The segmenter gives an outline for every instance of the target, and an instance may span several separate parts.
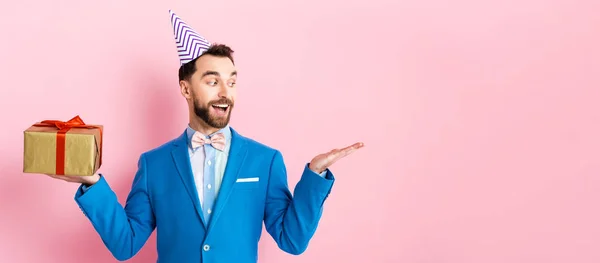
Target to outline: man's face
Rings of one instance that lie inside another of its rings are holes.
[[[192,100],[195,114],[210,126],[219,129],[224,128],[229,122],[232,110],[235,102],[236,90],[235,86],[237,75],[235,67],[230,59],[226,57],[218,57],[210,55],[203,55],[196,62],[196,71],[191,77],[189,82],[191,99]]]

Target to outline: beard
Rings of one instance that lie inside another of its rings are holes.
[[[194,111],[197,116],[210,126],[214,128],[221,129],[225,127],[229,124],[230,119],[232,110],[234,105],[232,101],[228,99],[223,99],[211,101],[205,105],[201,105],[194,99],[193,101]],[[229,105],[226,110],[227,111],[225,116],[220,116],[213,113],[211,115],[211,108],[213,108],[213,111],[218,110],[213,107],[214,104],[225,104]]]

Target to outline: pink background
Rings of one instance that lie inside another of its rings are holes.
[[[288,165],[290,186],[297,184],[303,164],[319,153],[364,140],[366,147],[331,167],[339,178],[326,205],[322,222],[307,252],[298,258],[279,251],[270,237],[264,234],[259,250],[261,262],[373,262],[460,263],[600,262],[600,105],[600,5],[598,1],[474,1],[401,1],[397,0],[345,1],[157,1],[3,1],[0,5],[0,109],[3,125],[0,131],[0,262],[115,262],[72,198],[77,186],[41,175],[22,174],[23,129],[42,119],[68,119],[78,114],[88,123],[105,125],[105,155],[102,170],[123,203],[134,175],[139,154],[181,134],[187,122],[186,105],[177,88],[177,58],[168,12],[170,8],[210,40],[234,47],[239,71],[239,97],[231,124],[245,135],[282,150]],[[154,262],[156,256],[154,235],[131,262]]]

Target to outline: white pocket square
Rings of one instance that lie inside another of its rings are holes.
[[[239,178],[235,181],[239,183],[246,182],[257,182],[259,181],[259,177],[252,177],[250,178]]]

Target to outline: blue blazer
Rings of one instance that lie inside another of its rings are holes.
[[[231,147],[222,183],[209,224],[204,220],[189,161],[185,130],[181,136],[141,155],[133,182],[124,207],[120,203],[104,177],[84,192],[79,188],[75,195],[76,201],[114,257],[121,261],[131,258],[141,249],[156,227],[158,262],[169,263],[201,262],[206,263],[253,263],[258,261],[258,244],[262,231],[263,221],[267,231],[283,251],[297,256],[305,251],[322,215],[323,204],[330,193],[335,178],[328,169],[325,178],[310,170],[306,165],[292,196],[288,187],[286,169],[282,155],[279,151],[243,136],[232,129]]]

